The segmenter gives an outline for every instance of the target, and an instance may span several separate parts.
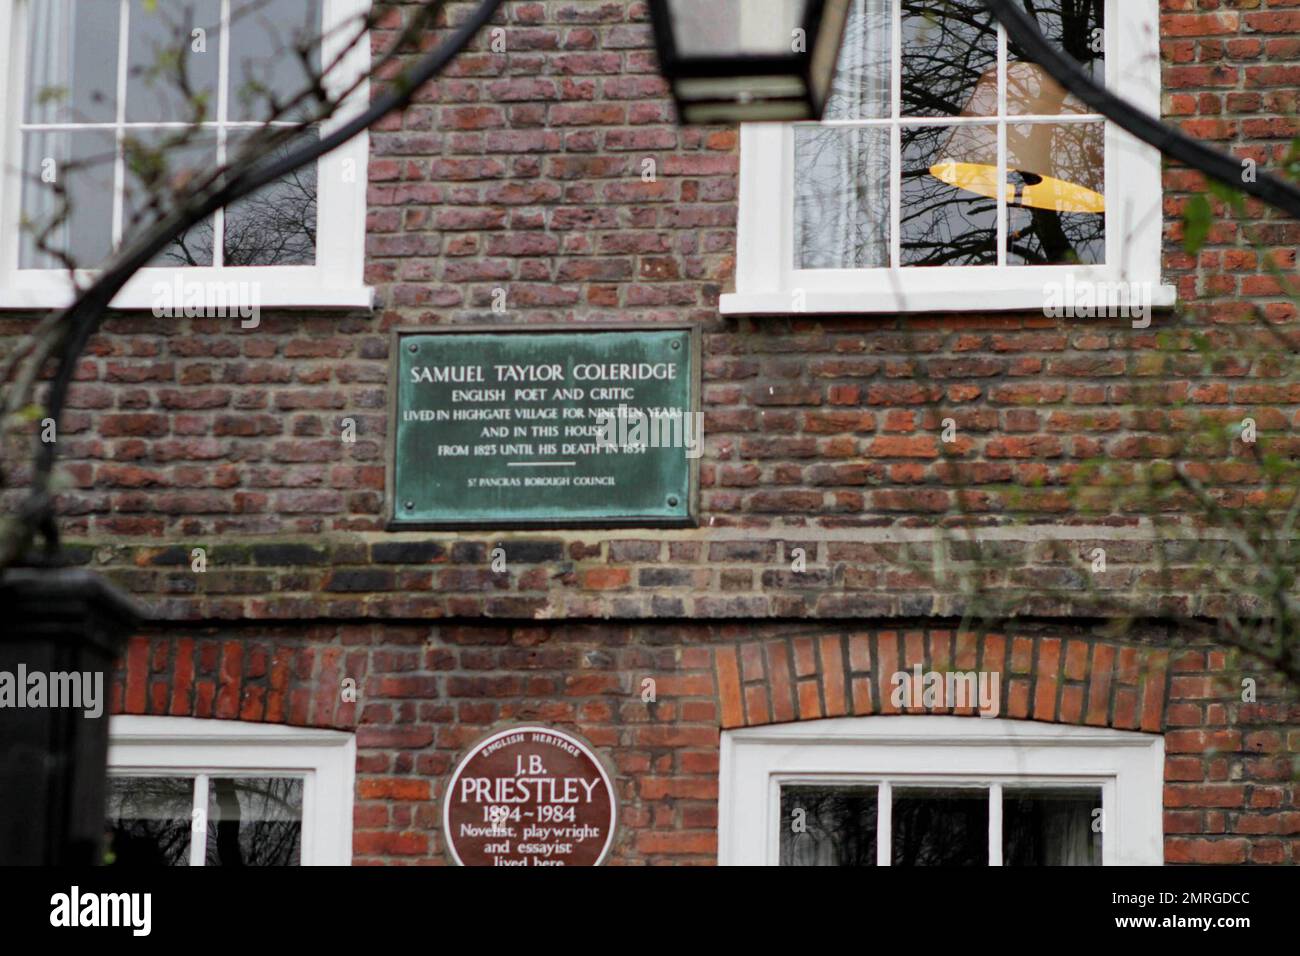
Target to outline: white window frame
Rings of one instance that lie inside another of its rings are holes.
[[[354,734],[338,731],[198,718],[113,715],[109,727],[108,767],[110,776],[195,776],[205,783],[208,776],[286,776],[303,778],[303,819],[300,865],[351,865],[356,750]],[[202,865],[207,839],[192,839],[190,865]],[[196,782],[195,806],[206,809],[206,794]]]
[[[891,784],[993,787],[1012,786],[1099,786],[1103,802],[1103,865],[1161,865],[1163,861],[1163,798],[1164,744],[1161,736],[1134,732],[989,718],[918,715],[894,717],[839,718],[728,731],[722,733],[719,816],[719,863],[723,865],[779,865],[780,785],[804,783],[879,785],[882,821],[889,815]],[[990,865],[1001,865],[1000,799],[990,816]],[[877,866],[890,864],[889,841],[877,840]]]
[[[1043,310],[1049,283],[1068,288],[1068,283],[1124,284],[1139,295],[1128,304],[1167,307],[1176,303],[1176,287],[1163,283],[1161,253],[1163,236],[1162,167],[1160,153],[1107,121],[1105,181],[1107,185],[1106,264],[1099,266],[974,266],[800,270],[794,269],[794,126],[790,124],[743,124],[741,135],[736,291],[720,297],[722,314],[860,313],[956,311]],[[1107,87],[1152,116],[1161,114],[1161,74],[1158,0],[1106,0],[1106,79]],[[896,124],[900,113],[900,7],[894,6],[892,34],[894,65],[892,82],[893,117],[882,122]],[[899,184],[891,183],[892,241],[898,242]],[[1006,214],[1001,215],[998,235],[1005,235]],[[998,58],[1006,64],[1005,42]],[[900,148],[896,131],[892,149]]]
[[[364,261],[367,196],[368,135],[364,132],[318,160],[318,221],[315,265],[247,267],[173,267],[141,269],[114,298],[112,306],[118,309],[152,309],[157,299],[154,286],[173,283],[178,274],[188,283],[248,283],[255,291],[257,308],[372,308],[374,291],[365,285]],[[72,301],[72,285],[66,269],[18,269],[22,193],[19,125],[26,81],[24,11],[33,0],[0,0],[0,309],[44,310],[64,307]],[[342,50],[352,32],[330,28],[364,15],[371,0],[324,0],[322,62],[327,63]],[[327,89],[339,92],[370,70],[369,38],[364,38],[352,48],[327,80]],[[369,105],[368,84],[362,83],[320,131],[324,137]],[[80,278],[85,282],[94,276],[88,269]]]

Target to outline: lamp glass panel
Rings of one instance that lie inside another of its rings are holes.
[[[852,269],[886,267],[890,264],[890,133],[887,128],[799,125],[794,130],[795,239],[793,244],[796,269]]]
[[[676,48],[682,57],[764,55],[793,55],[795,31],[803,26],[808,0],[667,0]]]
[[[1105,263],[1105,128],[1103,123],[1016,123],[1007,127],[1008,169],[1008,216],[1007,261],[1009,265],[1093,265]]]
[[[927,267],[997,265],[997,221],[996,158],[990,172],[985,164],[973,163],[972,168],[947,166],[955,156],[982,148],[990,140],[996,143],[996,126],[979,124],[954,127],[903,127],[901,134],[902,149],[900,239],[901,265]],[[942,179],[936,172],[948,173]]]
[[[998,41],[997,24],[981,0],[903,0],[901,23],[902,75],[901,103],[903,115],[920,116],[997,115],[996,86],[991,97],[983,96],[971,103],[981,80],[991,70],[996,81]]]

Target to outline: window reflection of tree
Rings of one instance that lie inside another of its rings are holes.
[[[224,262],[229,266],[301,265],[314,263],[317,226],[317,189],[315,168],[309,166],[295,172],[247,198],[227,210],[225,223]]]
[[[300,861],[302,798],[303,780],[294,778],[257,778],[243,779],[213,778],[210,782],[210,812],[206,851],[206,865],[239,866],[272,866],[297,865]]]
[[[1093,264],[1105,262],[1105,214],[1066,212],[1011,204],[1008,208],[1008,265]],[[1007,126],[1008,154],[1011,158],[1028,150],[1028,138],[1037,135],[1050,137],[1057,178],[1081,185],[1104,195],[1104,126],[1092,123],[1054,124],[1012,124]]]
[[[892,862],[894,866],[984,866],[988,864],[988,792],[971,792],[966,794],[935,792],[916,792],[911,795],[895,794],[892,809]]]
[[[108,847],[113,865],[126,867],[141,866],[182,866],[187,864],[190,844],[193,780],[188,778],[111,777],[109,788],[109,805],[107,817]]]
[[[1026,12],[1035,18],[1040,30],[1048,40],[1075,59],[1099,81],[1104,80],[1104,46],[1100,41],[1105,24],[1105,0],[1022,0]],[[1008,38],[1008,58],[1014,60],[1029,60],[1028,56],[1014,40]]]
[[[905,266],[958,266],[995,265],[997,261],[997,201],[948,185],[931,174],[931,166],[945,158],[942,154],[952,131],[952,127],[905,127],[902,131],[902,195],[900,219],[901,261]]]
[[[317,236],[317,171],[313,165],[294,172],[226,209],[224,227],[224,265],[231,266],[314,265]],[[158,267],[192,267],[213,265],[214,221],[209,219],[182,232],[151,264]],[[155,220],[149,211],[139,213],[131,208],[135,191],[128,189],[128,227],[131,231],[146,228]],[[179,176],[192,175],[202,168],[191,156],[181,156],[174,173]]]
[[[782,866],[874,866],[876,861],[877,788],[834,788],[798,787],[782,789],[782,820],[780,861]],[[796,810],[802,810],[802,831],[795,832]]]
[[[1097,264],[1105,261],[1105,218],[1103,214],[1064,212],[1043,209],[1011,207],[1008,211],[1008,264]],[[1076,60],[1100,82],[1105,79],[1104,0],[1022,0],[1027,13],[1034,17],[1046,38]],[[1104,128],[1098,124],[1053,126],[1053,155],[1064,178],[1104,194]],[[1008,126],[1008,154],[1014,155],[1025,127]],[[1061,110],[1065,113],[1087,113],[1087,106],[1070,95]],[[1008,57],[1010,61],[1030,59],[1017,43],[1008,39]]]
[[[997,63],[997,26],[981,0],[902,0],[902,113],[913,116],[956,116],[963,112],[981,76]]]
[[[888,145],[883,127],[800,127],[795,133],[795,255],[797,268],[868,268],[889,265]],[[900,93],[903,116],[959,116],[966,112],[981,78],[997,66],[997,25],[980,0],[901,0],[902,85]],[[900,240],[901,266],[997,265],[997,201],[940,181],[929,172],[933,164],[953,157],[941,155],[954,127],[906,126],[902,128]],[[1105,215],[1012,205],[1008,207],[1006,263],[1010,265],[1089,264],[1104,262]],[[888,116],[889,84],[879,47],[863,56],[868,45],[888,36],[890,5],[858,1],[850,21],[827,119],[840,120]],[[1099,77],[1104,76],[1104,47],[1099,41],[1104,24],[1104,0],[1022,0],[1048,37]],[[1104,194],[1104,130],[1099,124],[1051,125],[1052,154],[1063,177]],[[1015,156],[1030,127],[1014,122],[1016,96],[1029,100],[1028,91],[1009,91],[1008,156]],[[1070,97],[1059,109],[1068,115],[1087,112],[1085,105]],[[1014,43],[1009,45],[1009,61],[1027,59]]]

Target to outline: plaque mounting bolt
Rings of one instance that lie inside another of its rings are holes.
[[[417,353],[419,348],[418,344],[412,343],[408,345],[408,350],[412,353]]]
[[[669,496],[667,500],[668,507],[674,507],[674,508],[678,506],[679,500],[677,496]]]
[[[405,508],[408,510],[413,510],[414,506],[414,502],[409,500],[404,503]]]
[[[678,340],[673,340],[670,347],[674,350],[679,350],[681,346],[681,342]]]

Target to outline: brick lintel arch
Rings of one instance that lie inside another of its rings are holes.
[[[305,637],[286,638],[275,635],[256,638],[155,634],[132,637],[118,662],[109,695],[109,711],[114,714],[209,718],[324,729],[355,730],[359,720],[357,698],[345,699],[343,680],[351,677],[360,692],[366,681],[367,656],[364,650],[314,642]]]
[[[922,672],[983,672],[998,675],[1001,717],[1159,733],[1164,730],[1171,653],[1166,649],[1100,639],[1032,634],[973,633],[939,628],[878,629],[816,635],[799,635],[743,641],[716,647],[714,658],[722,729],[727,729],[832,717],[931,713],[974,716],[976,709],[946,706],[898,708],[891,701],[894,675],[920,666]]]

